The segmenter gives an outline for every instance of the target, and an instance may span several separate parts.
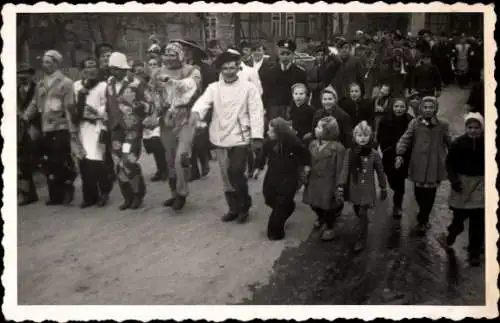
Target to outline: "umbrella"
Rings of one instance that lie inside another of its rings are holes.
[[[203,48],[200,47],[195,41],[189,40],[177,39],[175,39],[170,41],[170,43],[175,42],[181,44],[181,45],[190,49],[194,51],[195,56],[196,56],[200,59],[204,59],[208,58],[208,55]]]

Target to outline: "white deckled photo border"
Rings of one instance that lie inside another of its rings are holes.
[[[497,48],[494,38],[496,18],[493,5],[455,3],[450,5],[439,2],[427,4],[387,4],[383,2],[368,4],[353,2],[346,4],[328,4],[321,2],[311,4],[280,1],[273,4],[254,2],[243,4],[236,3],[228,4],[197,2],[190,4],[177,4],[169,2],[163,5],[141,4],[134,2],[119,5],[103,2],[96,4],[83,4],[73,5],[66,3],[56,5],[43,2],[32,5],[4,5],[2,11],[3,24],[1,34],[4,44],[1,55],[4,83],[1,90],[4,104],[1,134],[4,139],[4,148],[2,153],[4,189],[2,215],[4,221],[3,240],[5,270],[2,276],[2,283],[5,289],[2,310],[6,319],[15,321],[30,320],[37,322],[52,320],[61,322],[71,320],[95,320],[110,319],[119,321],[130,319],[145,321],[156,319],[202,319],[214,321],[222,321],[229,318],[241,320],[262,319],[293,319],[302,321],[308,319],[358,318],[366,320],[378,318],[397,319],[426,317],[431,319],[446,318],[457,320],[467,317],[478,318],[492,318],[498,316],[497,302],[499,297],[497,282],[499,267],[496,259],[498,238],[496,210],[499,196],[495,186],[498,169],[494,157],[496,153],[495,140],[495,121],[498,116],[495,107],[495,96],[494,59]],[[16,140],[16,116],[12,107],[16,105],[15,89],[16,67],[16,13],[60,12],[139,12],[170,12],[320,12],[473,12],[484,13],[484,42],[485,46],[484,79],[486,85],[485,110],[486,179],[486,253],[485,258],[486,276],[486,306],[274,306],[19,306],[17,291],[17,213]]]

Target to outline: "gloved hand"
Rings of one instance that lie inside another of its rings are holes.
[[[380,194],[380,198],[383,202],[384,201],[387,199],[387,189],[385,188],[381,188]]]
[[[462,192],[462,186],[460,180],[456,180],[456,181],[451,182],[451,186],[453,191],[458,192]]]
[[[404,161],[403,157],[401,156],[397,156],[395,162],[395,168],[398,169],[403,165]]]

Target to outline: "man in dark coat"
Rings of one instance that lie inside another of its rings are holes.
[[[20,196],[19,205],[26,205],[38,201],[38,197],[33,179],[33,174],[40,159],[40,155],[36,148],[40,146],[39,144],[41,133],[41,117],[39,112],[35,117],[27,123],[22,120],[17,121],[19,130],[18,137],[18,178],[19,182],[18,186]],[[18,114],[22,115],[34,97],[36,84],[33,80],[35,74],[35,70],[26,65],[21,65],[18,69],[17,73],[18,79]]]
[[[266,79],[263,83],[263,87],[264,106],[267,112],[266,119],[271,120],[277,117],[285,117],[285,112],[292,100],[291,89],[292,84],[301,83],[306,84],[306,71],[301,67],[293,63],[293,56],[296,49],[296,44],[290,40],[280,40],[278,43],[278,64],[271,68],[265,77]]]
[[[341,39],[338,44],[340,59],[332,74],[332,80],[329,82],[337,92],[340,100],[346,97],[349,97],[349,85],[352,83],[356,83],[361,86],[362,95],[364,95],[364,82],[363,67],[361,61],[353,55],[351,54],[350,45],[345,39]]]

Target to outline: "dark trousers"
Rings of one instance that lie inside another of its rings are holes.
[[[79,161],[80,174],[81,172],[83,201],[87,203],[97,203],[99,199],[102,194],[110,191],[107,169],[104,161],[84,159]]]
[[[332,229],[336,220],[340,215],[342,210],[342,208],[339,210],[327,210],[315,207],[312,207],[313,211],[316,213],[318,218],[320,222],[325,224],[327,228],[328,229]]]
[[[254,159],[255,161],[254,152],[250,149],[248,150],[247,161],[247,173],[250,174],[248,175],[253,174],[254,170]]]
[[[45,133],[42,140],[43,152],[43,170],[47,180],[49,195],[49,199],[54,202],[62,203],[68,194],[73,194],[74,190],[73,183],[76,177],[76,172],[74,162],[71,155],[70,133],[66,130],[59,130]]]
[[[20,143],[18,143],[18,186],[19,192],[23,199],[28,200],[37,199],[38,197],[36,189],[33,178],[36,167],[36,162],[34,157],[32,153],[33,148],[38,145],[34,144],[31,139],[27,133],[25,133]]]
[[[447,241],[450,245],[454,243],[456,239],[456,237],[464,231],[464,224],[465,220],[469,219],[469,230],[468,234],[469,238],[469,243],[468,250],[471,255],[475,256],[479,256],[480,253],[485,241],[485,208],[479,209],[453,209],[453,218],[452,222],[448,228],[448,236]]]
[[[387,172],[387,178],[390,186],[394,193],[393,196],[393,206],[397,208],[401,208],[402,206],[403,199],[405,192],[405,178],[396,173],[392,174],[391,172]]]
[[[362,243],[366,243],[368,235],[368,227],[369,223],[368,216],[368,207],[363,205],[355,205],[353,206],[355,213],[359,219],[360,223],[360,236]]]
[[[287,220],[293,213],[295,209],[295,203],[292,197],[291,199],[288,199],[274,203],[268,222],[267,233],[268,238],[273,239],[282,239],[284,236],[284,225]]]
[[[417,216],[418,224],[420,225],[424,225],[428,223],[430,214],[434,205],[437,189],[438,188],[429,188],[419,187],[415,186],[415,198],[419,207],[419,212]]]
[[[102,194],[109,195],[113,189],[114,183],[116,179],[114,162],[112,156],[112,150],[111,139],[109,136],[106,141],[106,145],[104,158],[105,170],[105,175],[101,182],[105,183],[103,186],[106,190],[101,192]]]
[[[229,182],[233,190],[225,193],[226,199],[231,213],[238,214],[247,213],[251,206],[252,201],[248,191],[248,185],[247,178],[245,175],[249,146],[239,146],[235,147],[227,148],[227,162],[226,169]]]
[[[194,135],[193,146],[191,156],[191,177],[195,179],[200,178],[202,173],[206,173],[209,167],[210,153],[210,149],[208,135],[208,130],[204,129]],[[201,165],[201,173],[200,171],[200,167]]]
[[[143,142],[145,149],[148,154],[153,154],[153,155],[157,169],[157,174],[165,174],[168,172],[167,167],[165,156],[165,151],[162,143],[159,137],[151,137],[153,138],[143,139]]]

